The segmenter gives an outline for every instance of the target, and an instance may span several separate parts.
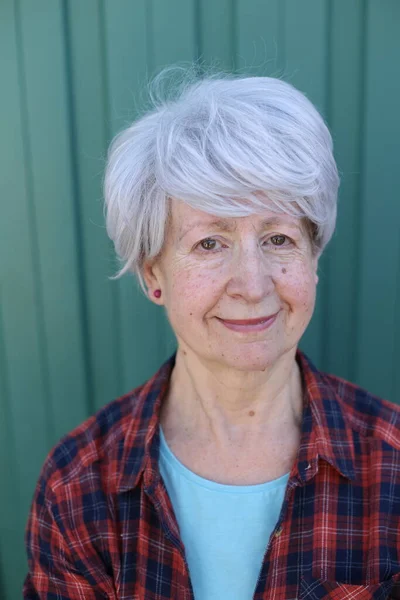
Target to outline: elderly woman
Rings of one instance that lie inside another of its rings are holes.
[[[25,599],[207,600],[393,598],[400,575],[400,466],[399,409],[344,380],[320,372],[297,346],[313,314],[318,280],[318,261],[335,228],[338,179],[330,134],[319,113],[302,93],[279,79],[263,77],[211,76],[187,80],[163,100],[155,99],[152,109],[117,136],[110,149],[105,182],[108,232],[123,263],[120,273],[135,272],[150,301],[164,308],[177,339],[177,350],[148,382],[107,406],[60,441],[47,458],[36,489],[26,535],[30,571],[23,586]]]

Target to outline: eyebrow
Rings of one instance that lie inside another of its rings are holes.
[[[211,221],[207,221],[201,220],[196,221],[183,231],[179,237],[179,241],[190,231],[199,227],[215,227],[223,231],[228,231],[230,232],[236,230],[236,224],[230,220],[222,218]],[[271,226],[280,226],[284,225],[301,230],[301,224],[288,223],[283,220],[278,216],[276,217],[271,217],[263,220],[260,224],[262,229]]]

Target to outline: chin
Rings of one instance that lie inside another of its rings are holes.
[[[217,361],[226,367],[242,371],[264,371],[276,362],[282,353],[276,347],[272,350],[264,347],[248,348],[240,348],[240,345],[236,351],[231,348],[224,352],[219,349]]]

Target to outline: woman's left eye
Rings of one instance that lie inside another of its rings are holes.
[[[266,240],[267,243],[270,239],[272,241],[272,245],[276,247],[286,246],[291,244],[291,240],[288,236],[279,234],[272,236]],[[287,242],[286,244],[284,243]]]
[[[202,250],[209,251],[218,250],[217,244],[221,244],[216,239],[212,238],[204,238],[206,239],[200,241],[198,245]]]

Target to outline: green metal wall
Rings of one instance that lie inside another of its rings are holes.
[[[22,536],[34,488],[45,455],[61,436],[106,403],[145,380],[174,348],[174,341],[161,311],[142,297],[130,277],[115,283],[107,279],[115,270],[115,260],[103,226],[101,184],[106,147],[113,134],[134,116],[141,99],[138,90],[145,77],[164,65],[201,56],[207,61],[218,61],[221,67],[259,74],[281,74],[309,95],[327,118],[333,133],[342,181],[337,232],[321,263],[318,306],[301,346],[321,368],[336,373],[396,402],[400,397],[400,208],[398,178],[400,167],[400,1],[391,0],[0,0],[1,159],[0,275],[0,598],[14,600],[22,595],[20,590],[26,567]]]

